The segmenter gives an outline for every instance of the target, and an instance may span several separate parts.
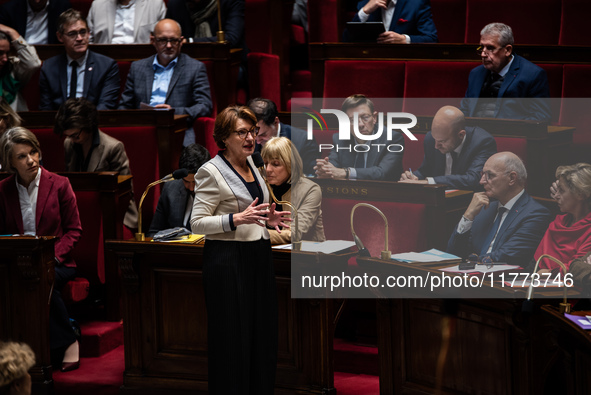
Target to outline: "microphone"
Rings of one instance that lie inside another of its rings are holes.
[[[266,178],[264,168],[264,161],[260,153],[261,152],[254,152],[251,156],[253,162],[258,169],[261,175],[264,180],[266,185],[273,200],[277,204],[286,205],[292,209],[294,213],[294,227],[292,233],[292,251],[301,251],[301,242],[298,231],[298,219],[297,210],[290,202],[286,201],[279,201],[274,194],[272,188],[269,184]]]
[[[356,209],[360,206],[368,207],[374,210],[380,214],[384,221],[385,225],[385,249],[381,253],[381,259],[387,260],[391,259],[391,253],[388,248],[388,222],[386,216],[376,207],[370,204],[364,203],[358,203],[352,208],[351,213],[351,231],[356,245],[359,250],[359,255],[362,256],[370,257],[371,255],[356,234],[354,230],[354,213]]]
[[[527,298],[522,304],[522,311],[530,313],[533,311],[533,291],[534,293],[533,281],[531,281],[527,293]],[[571,304],[567,302],[567,293],[568,289],[563,280],[563,301],[559,305],[559,310],[561,314],[570,313],[571,309]],[[537,260],[534,268],[533,273],[536,273],[539,266],[539,262],[544,258],[548,258],[558,264],[562,270],[563,273],[566,274],[567,270],[566,266],[561,261],[554,257],[548,254],[543,254]]]
[[[176,170],[172,173],[167,175],[161,179],[151,183],[147,186],[141,197],[138,208],[138,231],[135,235],[135,241],[145,241],[145,235],[142,231],[142,205],[145,198],[150,188],[156,185],[174,180],[181,179],[187,177],[189,173],[187,169],[182,168]]]

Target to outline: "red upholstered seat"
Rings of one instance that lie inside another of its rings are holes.
[[[582,27],[589,23],[589,15],[591,15],[591,3],[587,0],[562,0],[561,25],[560,29],[559,44],[562,45],[589,45],[589,38],[583,31]]]
[[[215,142],[213,137],[213,133],[214,129],[215,119],[207,117],[202,117],[197,119],[194,125],[194,129],[196,134],[196,143],[197,143],[207,148],[212,158],[219,152],[219,148]],[[177,160],[175,163],[179,162]]]
[[[507,151],[512,152],[522,159],[522,160],[527,167],[527,140],[524,138],[501,137],[496,136],[495,140],[497,144],[497,151],[502,152]]]
[[[406,138],[405,139],[405,145],[403,157],[403,170],[413,169],[413,171],[418,169],[423,162],[424,154],[424,148],[423,144],[425,136],[425,134],[421,133],[414,133],[415,137],[417,137],[418,141],[412,141]]]
[[[22,90],[22,94],[27,104],[29,111],[34,111],[38,110],[40,101],[39,90],[39,86],[40,68],[32,75],[29,81]]]
[[[591,77],[591,65],[564,65],[563,88],[562,96],[563,96],[559,121],[560,125],[577,127],[573,139],[574,144],[572,162],[579,161],[589,162],[589,153],[591,149],[591,112],[589,112],[591,100],[591,86],[588,82]]]
[[[404,84],[405,62],[401,61],[352,61],[330,60],[325,62],[324,89],[324,98],[345,98],[354,94],[364,94],[370,98],[401,98],[404,91]]]
[[[434,115],[438,109],[445,105],[452,105],[459,107],[461,98],[464,98],[468,83],[468,77],[471,70],[480,64],[476,62],[440,62],[418,61],[407,61],[406,65],[404,91],[404,111],[412,113],[416,115]],[[430,100],[427,98],[445,98],[442,100]],[[419,100],[415,98],[424,98]]]
[[[210,88],[210,92],[212,103],[212,116],[216,117],[218,110],[224,110],[222,109],[218,109],[217,104],[216,93],[213,87],[214,87],[213,80],[215,71],[214,66],[212,61],[204,60],[203,62],[206,67],[206,71],[207,71]],[[235,84],[229,86],[235,86]],[[224,94],[226,92],[221,92]]]
[[[341,32],[338,31],[338,13],[337,0],[308,0],[308,8],[309,42],[339,42]]]
[[[426,233],[428,222],[426,215],[426,209],[424,205],[416,204],[385,202],[370,202],[381,210],[388,220],[389,228],[389,248],[392,253],[412,251],[422,251],[427,248],[426,241]],[[343,199],[324,198],[322,204],[324,228],[327,239],[353,240],[350,228],[350,215],[352,207],[359,201]],[[378,256],[384,248],[384,222],[380,215],[368,208],[360,207],[356,210],[354,221],[355,231],[372,256]],[[355,188],[354,183],[351,183],[351,188]]]
[[[550,97],[555,100],[551,100],[551,104],[552,122],[558,122],[559,118],[560,110],[560,99],[562,95],[563,71],[563,65],[559,64],[537,64],[546,71],[549,83],[550,91]]]
[[[431,0],[431,8],[433,20],[437,29],[438,39],[440,43],[463,43],[465,34],[466,8],[466,0]]]
[[[118,61],[117,63],[119,70],[121,87],[120,91],[120,95],[122,94],[125,88],[127,79],[127,76],[129,72],[131,64],[131,62],[127,61]]]
[[[254,53],[252,52],[248,54],[248,61],[250,97],[261,97],[269,99],[276,103],[280,111],[281,107],[280,61],[277,55],[261,53]]]
[[[112,127],[100,128],[103,132],[123,142],[129,159],[131,173],[133,176],[133,189],[135,201],[139,206],[139,200],[146,187],[152,182],[159,179],[158,143],[156,136],[156,127]],[[154,212],[157,204],[161,189],[157,186],[150,190],[144,201],[142,209],[143,226],[149,227]]]
[[[250,51],[269,54],[272,53],[272,38],[269,32],[269,23],[274,23],[271,21],[270,7],[271,9],[270,0],[245,0],[245,33],[246,43]]]
[[[85,300],[88,296],[90,292],[90,284],[88,280],[79,276],[65,284],[61,291],[62,297],[65,303],[69,304],[72,303],[76,303]]]
[[[466,28],[465,43],[478,43],[480,39],[480,31],[486,25],[493,22],[500,22],[509,25],[514,32],[515,44],[530,44],[553,45],[558,44],[560,25],[561,0],[467,0],[466,19]]]
[[[60,172],[65,170],[65,159],[64,155],[63,141],[60,137],[53,133],[53,129],[46,128],[42,129],[30,129],[36,136],[39,141],[41,148],[43,165],[48,171],[55,172]]]
[[[87,16],[92,3],[92,0],[70,0],[70,3],[73,9],[77,10],[81,12],[83,18],[86,18]]]

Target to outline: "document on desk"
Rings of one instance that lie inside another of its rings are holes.
[[[512,265],[502,264],[498,265],[496,264],[489,268],[484,264],[476,264],[474,269],[460,270],[459,265],[438,269],[445,272],[458,273],[488,273],[502,271],[510,270],[519,268],[520,266],[516,265]]]
[[[419,253],[412,252],[392,254],[390,259],[406,263],[419,262],[423,263],[434,262],[440,262],[461,260],[461,258],[457,256],[436,249],[433,249]]]
[[[334,253],[346,250],[355,245],[354,241],[334,240],[328,240],[323,242],[319,242],[303,241],[301,251],[308,252],[319,252],[323,253],[328,254]],[[286,244],[282,245],[272,246],[273,249],[286,250],[292,250],[292,244]]]
[[[591,330],[591,320],[589,316],[583,316],[568,314],[565,313],[564,316],[576,324],[580,327],[585,330]]]

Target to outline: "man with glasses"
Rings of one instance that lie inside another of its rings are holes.
[[[261,98],[256,98],[249,101],[248,106],[257,117],[257,127],[259,127],[259,132],[256,138],[255,152],[260,152],[267,141],[274,137],[285,137],[291,140],[302,158],[304,174],[314,174],[314,168],[319,152],[319,147],[314,138],[308,141],[306,132],[302,130],[280,122],[276,105],[272,100]]]
[[[46,60],[42,65],[40,77],[40,110],[57,110],[69,98],[84,97],[95,105],[98,110],[116,109],[120,87],[119,70],[117,64],[113,59],[93,52],[88,49],[89,30],[85,20],[77,10],[69,9],[59,16],[58,40],[64,44],[65,53]]]
[[[360,134],[369,136],[377,134],[379,128],[378,119],[378,114],[374,109],[374,103],[364,95],[358,94],[347,97],[342,105],[342,111],[347,114],[351,122],[351,135],[355,136],[352,140],[340,141],[338,132],[333,135],[333,147],[329,156],[323,159],[318,159],[315,168],[317,177],[321,178],[395,181],[402,170],[402,164],[404,140],[401,134],[394,131],[391,140],[388,140],[384,124],[381,136],[375,140],[362,140],[353,133],[354,123],[357,119],[357,127]]]
[[[464,114],[457,108],[452,106],[444,106],[438,111],[433,119],[431,131],[425,135],[424,143],[424,157],[422,165],[413,172],[409,169],[400,176],[400,182],[431,184],[444,184],[456,189],[471,190],[483,190],[479,184],[480,176],[483,166],[487,159],[497,152],[496,142],[493,136],[480,127],[466,127]]]
[[[525,266],[529,264],[551,220],[550,212],[528,195],[525,189],[527,174],[524,164],[516,155],[510,152],[500,152],[486,160],[479,183],[484,187],[484,192],[475,193],[471,202],[449,240],[447,251],[465,259],[475,252],[482,263],[488,256],[494,262],[502,262],[513,265]]]
[[[522,57],[513,54],[513,45],[514,41],[512,29],[507,25],[500,23],[492,23],[482,28],[480,43],[477,51],[483,63],[470,72],[467,91],[461,105],[461,109],[467,116],[512,119],[524,119],[544,121],[549,121],[551,117],[549,102],[546,98],[550,96],[548,79],[545,71]]]
[[[188,114],[188,128],[185,134],[183,146],[187,146],[195,142],[195,135],[192,127],[196,118],[210,115],[212,108],[209,84],[205,65],[201,62],[181,53],[183,42],[180,25],[176,21],[169,19],[164,19],[157,23],[150,38],[158,54],[132,63],[119,107],[121,109],[138,109],[148,106],[165,109],[174,109],[176,114]]]

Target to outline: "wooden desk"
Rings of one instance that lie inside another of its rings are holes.
[[[111,110],[107,111],[99,111],[99,127],[131,127],[138,126],[155,127],[158,141],[158,156],[160,177],[163,177],[178,168],[178,158],[182,149],[183,132],[187,129],[186,119],[189,115],[174,115],[174,111],[130,110]],[[31,129],[43,129],[47,128],[54,129],[56,111],[31,111],[18,113],[23,120],[22,126]],[[126,147],[128,152],[133,149],[141,149],[141,141],[138,141],[138,147]],[[59,140],[57,136],[54,137]]]
[[[53,394],[53,388],[52,369],[50,357],[49,328],[49,304],[50,292],[54,277],[54,244],[56,239],[52,237],[0,237],[0,305],[0,340],[8,340],[28,343],[36,354],[36,363],[30,371],[34,394]]]
[[[438,249],[445,250],[453,228],[458,222],[471,201],[473,193],[469,191],[457,191],[446,193],[444,185],[422,185],[391,182],[359,180],[354,181],[310,178],[321,186],[323,199],[331,198],[356,200],[369,203],[377,201],[422,204],[426,205],[426,214],[431,225],[427,231],[427,245]]]
[[[506,288],[485,283],[487,299],[428,299],[425,290],[399,288],[391,299],[383,297],[377,300],[378,344],[380,363],[380,394],[405,394],[432,393],[436,387],[436,371],[437,361],[442,344],[442,327],[446,315],[452,313],[453,329],[443,375],[443,392],[458,394],[538,394],[539,373],[535,370],[540,342],[535,321],[540,317],[537,311],[530,316],[521,312],[525,290]],[[441,274],[434,267],[423,267],[419,264],[402,264],[358,257],[358,265],[369,274],[381,275],[392,270],[399,276],[421,276]],[[560,290],[551,290],[542,293],[549,297],[560,295]],[[423,299],[417,299],[420,294]]]
[[[242,49],[232,49],[229,44],[215,43],[188,43],[183,45],[182,52],[193,58],[206,62],[211,62],[213,74],[209,77],[212,82],[211,90],[216,93],[212,98],[215,102],[219,111],[236,102],[236,87],[238,72],[242,57]],[[155,48],[150,44],[117,44],[113,45],[107,44],[92,44],[89,48],[94,52],[107,56],[119,62],[124,61],[129,62],[146,58],[155,54]],[[39,58],[43,60],[64,53],[63,45],[35,45]]]
[[[202,245],[125,241],[107,241],[107,249],[115,255],[122,275],[125,358],[125,369],[122,393],[168,394],[174,389],[175,393],[207,393],[207,317],[202,285]],[[287,251],[274,251],[279,307],[279,348],[276,387],[276,394],[301,393],[334,394],[332,355],[333,337],[333,300],[319,299],[291,299],[291,254]],[[345,266],[350,253],[339,256],[321,256],[301,252],[298,257],[311,264],[339,264]]]

